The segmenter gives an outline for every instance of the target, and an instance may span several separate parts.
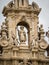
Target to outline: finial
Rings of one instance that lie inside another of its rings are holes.
[[[43,25],[41,23],[39,30],[41,33],[44,32]]]

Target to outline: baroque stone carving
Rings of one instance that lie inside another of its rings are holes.
[[[13,32],[11,32],[12,36],[12,44],[17,46],[18,44],[18,39],[16,39],[16,37]]]
[[[39,9],[39,6],[34,2],[32,2],[32,5],[35,10]]]
[[[7,6],[5,6],[3,10],[3,14],[6,18],[5,23],[2,24],[0,32],[0,54],[1,52],[0,59],[0,64],[3,65],[43,65],[44,62],[45,64],[46,65],[48,65],[49,64],[49,56],[48,59],[47,56],[46,58],[44,54],[45,52],[45,51],[49,52],[49,45],[46,44],[48,43],[44,41],[44,32],[43,25],[42,27],[41,25],[39,30],[37,29],[38,23],[38,18],[39,20],[38,16],[41,10],[41,8],[39,8],[39,7],[34,1],[31,6],[27,1],[29,0],[13,0],[13,1],[8,3]],[[49,55],[49,53],[48,53],[48,57]],[[3,49],[3,54],[2,52]],[[19,27],[20,25],[20,29]],[[47,62],[48,64],[46,64]],[[4,62],[1,62],[2,61]]]
[[[34,48],[38,48],[38,41],[33,39],[32,42],[32,47]]]
[[[24,30],[24,26],[20,26],[20,30],[18,30],[19,40],[21,42],[26,42],[26,34]]]
[[[8,41],[6,40],[1,40],[1,46],[5,47],[8,46]]]
[[[4,24],[3,22],[1,31],[2,37],[0,38],[1,46],[5,47],[9,45],[8,44],[9,39],[7,37],[7,25],[6,27],[5,22]]]
[[[12,8],[13,6],[13,1],[12,1],[8,3],[7,7]]]
[[[45,49],[48,47],[48,43],[47,45],[45,40],[42,41],[40,41],[39,46],[40,44],[40,48]]]

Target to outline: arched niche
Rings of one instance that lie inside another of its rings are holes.
[[[26,33],[28,38],[27,39],[27,44],[29,44],[30,40],[30,28],[28,23],[24,21],[22,21],[18,23],[16,27],[20,26],[24,26],[27,31],[27,33]]]

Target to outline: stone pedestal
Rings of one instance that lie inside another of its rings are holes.
[[[26,46],[26,42],[20,42],[19,46]]]
[[[12,53],[12,58],[17,58],[18,56],[19,47],[15,46],[14,46],[12,50],[13,50]]]

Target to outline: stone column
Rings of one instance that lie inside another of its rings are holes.
[[[24,6],[27,7],[28,5],[28,0],[24,0]]]
[[[22,5],[22,0],[19,0],[19,7],[23,6]]]
[[[15,0],[14,1],[15,8],[18,8],[18,2],[19,1]]]

